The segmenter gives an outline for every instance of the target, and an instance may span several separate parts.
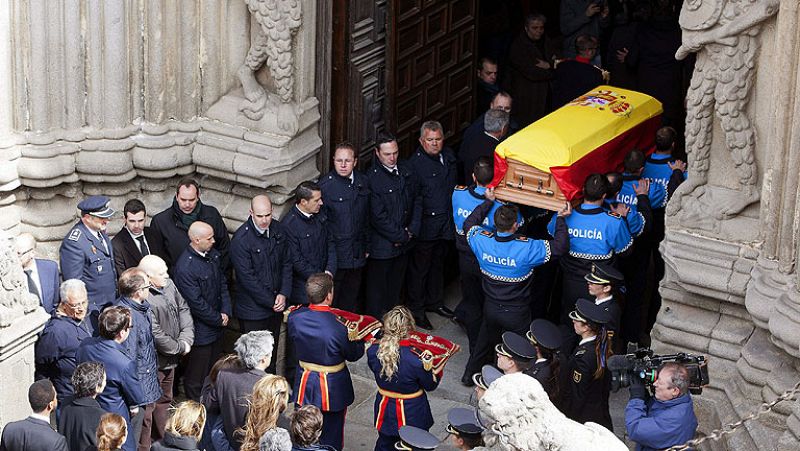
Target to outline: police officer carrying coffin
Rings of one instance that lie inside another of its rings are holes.
[[[603,206],[609,184],[605,176],[600,174],[592,174],[585,181],[583,190],[584,200],[566,220],[566,224],[569,230],[569,254],[560,260],[563,271],[563,283],[560,322],[562,326],[562,332],[565,338],[563,352],[568,353],[573,350],[568,348],[573,334],[571,323],[568,316],[578,298],[588,297],[587,285],[584,277],[590,270],[593,262],[610,260],[616,255],[627,251],[634,242],[624,218],[618,214],[604,210]],[[555,233],[556,217],[548,224],[548,230],[551,234]]]
[[[648,195],[649,190],[649,182],[645,181],[634,185],[634,195],[637,200],[636,204],[631,205],[618,201],[617,197],[620,193],[623,187],[623,175],[618,172],[606,173],[606,177],[609,183],[609,190],[604,201],[604,206],[608,211],[619,215],[625,217],[631,236],[635,239],[641,235],[649,232],[652,226],[652,218]]]
[[[494,189],[487,189],[484,194],[487,200],[474,209],[464,224],[467,240],[479,263],[483,277],[482,284],[485,296],[484,318],[474,351],[471,355],[461,382],[471,386],[471,377],[487,360],[494,345],[500,341],[503,331],[514,331],[523,336],[527,331],[531,321],[530,300],[531,277],[535,267],[566,254],[569,250],[569,237],[565,219],[573,211],[568,203],[556,216],[553,240],[535,240],[516,234],[518,214],[517,207],[505,205],[500,207],[494,214],[495,232],[479,225],[494,206]]]
[[[336,146],[333,162],[335,169],[320,179],[319,185],[322,190],[323,207],[328,219],[329,232],[333,235],[336,248],[337,266],[334,282],[337,288],[336,307],[351,312],[364,313],[363,301],[359,295],[362,277],[362,271],[366,263],[368,245],[369,197],[369,183],[365,175],[354,169],[357,163],[356,151],[352,144],[342,143]]]
[[[78,208],[81,212],[81,218],[72,228],[60,245],[60,266],[64,280],[73,279],[82,280],[86,285],[89,301],[88,311],[90,316],[96,317],[103,308],[113,302],[116,298],[117,275],[115,270],[113,248],[111,241],[106,233],[107,226],[115,211],[109,206],[110,200],[105,196],[90,196],[78,204]]]

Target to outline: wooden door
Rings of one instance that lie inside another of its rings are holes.
[[[442,123],[447,144],[452,145],[473,119],[474,105],[473,95],[476,77],[475,67],[476,19],[477,0],[389,0],[389,32],[387,36],[387,91],[389,102],[389,127],[398,137],[401,154],[406,155],[412,153],[418,143],[420,125],[427,120],[436,120]]]

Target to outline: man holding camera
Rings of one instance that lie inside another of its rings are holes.
[[[661,367],[653,384],[653,397],[649,398],[643,379],[634,377],[629,388],[630,399],[625,411],[625,420],[627,432],[630,439],[637,443],[637,451],[657,450],[683,444],[694,437],[698,424],[693,408],[692,399],[688,391],[690,378],[687,368],[682,364],[670,362]]]

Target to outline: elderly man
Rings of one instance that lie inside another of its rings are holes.
[[[107,226],[115,211],[109,206],[110,202],[109,198],[104,196],[91,196],[78,204],[78,208],[81,212],[81,218],[72,228],[62,242],[60,248],[60,267],[64,279],[80,279],[85,283],[88,293],[90,315],[95,316],[106,306],[112,303],[116,297],[116,288],[117,276],[114,264],[113,247],[106,233]]]
[[[29,402],[33,413],[25,419],[7,424],[4,429],[0,441],[0,451],[69,451],[66,439],[60,434],[52,429],[50,425],[50,415],[57,408],[58,403],[53,385],[49,380],[44,379],[34,382],[30,387],[28,393]]]
[[[96,399],[97,395],[104,391],[106,383],[105,369],[102,363],[96,362],[85,362],[77,366],[72,376],[72,384],[74,388],[74,397],[61,406],[60,414],[58,420],[58,431],[66,437],[70,450],[80,450],[93,449],[97,446],[96,431],[102,416],[106,413],[100,406]]]
[[[214,229],[210,225],[197,220],[188,229],[190,244],[177,261],[175,268],[175,285],[190,307],[194,323],[195,336],[194,343],[188,355],[184,377],[184,386],[187,399],[199,400],[203,382],[221,351],[221,339],[231,313],[231,303],[220,252],[214,249],[215,238]]]
[[[131,268],[122,273],[118,283],[120,298],[115,301],[115,305],[127,308],[131,311],[132,324],[130,334],[130,339],[121,344],[128,355],[135,360],[137,373],[144,396],[143,401],[146,405],[132,421],[134,428],[133,432],[139,441],[139,451],[149,451],[151,442],[151,435],[152,417],[156,401],[163,395],[159,385],[157,370],[157,357],[152,326],[150,305],[147,301],[150,293],[150,282],[148,277],[141,269]]]
[[[173,275],[178,260],[189,244],[187,233],[191,225],[196,221],[204,222],[213,228],[214,247],[220,254],[223,271],[227,271],[229,264],[228,254],[229,242],[227,229],[219,212],[216,208],[201,202],[199,182],[191,178],[184,178],[179,181],[176,190],[176,194],[171,206],[155,215],[151,222],[151,229],[153,236],[153,244],[158,245],[160,256],[164,259]]]
[[[663,364],[653,385],[653,398],[648,399],[648,395],[642,379],[634,378],[630,388],[630,399],[625,411],[625,423],[629,438],[637,444],[637,451],[646,451],[669,448],[686,442],[694,437],[698,424],[693,408],[693,402],[688,390],[689,375],[685,366],[675,362]]]
[[[85,284],[79,279],[68,279],[61,284],[60,291],[61,301],[52,317],[45,326],[41,335],[35,346],[36,379],[48,378],[53,382],[60,402],[73,395],[73,389],[70,379],[76,366],[76,352],[82,342],[94,335],[94,327],[90,321],[86,319],[88,302]]]
[[[292,263],[288,237],[280,222],[273,218],[273,209],[269,196],[259,195],[251,199],[250,216],[235,233],[231,242],[231,259],[236,272],[236,295],[235,314],[239,321],[240,328],[243,333],[259,330],[269,330],[277,345],[283,316],[282,313],[292,292]],[[267,371],[271,373],[275,373],[275,361],[273,360]]]
[[[59,274],[57,262],[51,260],[35,258],[36,241],[31,233],[23,233],[16,237],[15,242],[16,251],[27,279],[28,287],[29,292],[37,296],[42,307],[51,315],[58,304]]]
[[[483,156],[493,158],[494,152],[497,145],[504,139],[508,132],[510,116],[508,112],[498,109],[490,109],[483,116],[483,132],[462,143],[458,157],[460,167],[460,171],[463,175],[462,181],[471,183],[473,179],[473,168],[478,159]]]
[[[157,440],[163,438],[170,407],[173,399],[173,387],[175,370],[182,357],[190,352],[194,339],[194,326],[189,306],[169,277],[167,265],[160,257],[151,254],[142,258],[138,268],[146,273],[150,281],[150,294],[148,300],[150,307],[153,334],[158,358],[158,378],[162,392],[161,398],[156,401],[153,416],[152,437]]]
[[[271,363],[274,342],[272,334],[268,331],[253,331],[243,335],[236,341],[234,349],[243,364],[244,368],[232,370],[225,370],[218,373],[216,382],[209,392],[204,395],[204,403],[211,414],[221,415],[226,437],[233,448],[239,450],[243,436],[234,432],[244,426],[249,407],[249,399],[255,384],[268,373],[264,371]]]
[[[75,358],[78,363],[89,362],[99,362],[104,365],[106,372],[106,388],[96,398],[101,408],[108,412],[117,414],[123,417],[126,421],[129,433],[122,449],[126,451],[135,451],[137,446],[131,422],[131,417],[137,414],[140,406],[146,404],[141,382],[139,382],[137,364],[128,355],[122,345],[131,334],[132,326],[131,313],[128,308],[117,306],[110,306],[99,315],[99,336],[84,341],[79,348]]]

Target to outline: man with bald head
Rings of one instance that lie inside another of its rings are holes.
[[[286,302],[292,293],[292,263],[288,239],[280,222],[273,218],[272,203],[267,195],[259,195],[252,198],[249,219],[241,225],[232,238],[230,252],[231,260],[236,272],[236,302],[235,315],[238,319],[243,334],[257,330],[266,330],[271,332],[277,349],[283,311],[286,306]],[[267,369],[268,373],[275,373],[275,359],[272,360]]]
[[[43,259],[35,258],[36,241],[32,234],[28,233],[23,233],[15,238],[15,247],[27,280],[29,292],[39,297],[40,305],[51,315],[59,302],[59,275],[58,266],[55,261]]]
[[[198,401],[204,378],[209,372],[213,363],[221,351],[221,339],[231,314],[231,303],[220,253],[214,247],[215,240],[213,228],[207,223],[196,221],[188,229],[190,244],[178,259],[175,265],[175,285],[188,304],[193,318],[195,331],[194,344],[188,355],[186,371],[184,375],[184,387],[187,398]]]

